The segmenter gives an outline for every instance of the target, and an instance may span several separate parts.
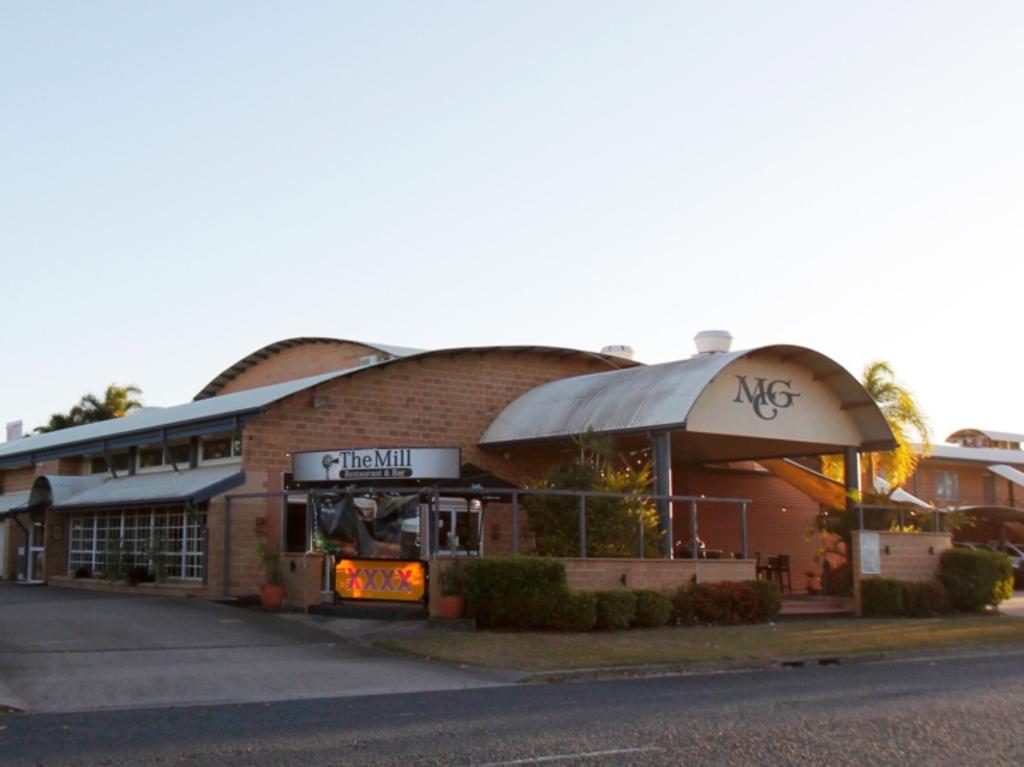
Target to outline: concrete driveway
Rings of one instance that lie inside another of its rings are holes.
[[[511,680],[500,673],[450,667],[399,658],[349,641],[344,635],[353,628],[341,622],[286,616],[189,599],[132,596],[0,583],[0,705],[31,712],[60,712],[129,707],[275,701],[383,693],[458,689],[506,684]]]
[[[1000,604],[998,609],[1001,613],[1017,617],[1024,617],[1024,590],[1016,590],[1012,598]]]

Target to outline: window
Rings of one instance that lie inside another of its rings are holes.
[[[166,446],[166,451],[163,445],[151,445],[138,448],[137,457],[137,466],[139,471],[151,470],[162,468],[173,468],[174,464],[180,469],[190,467],[190,444],[186,442]]]
[[[935,477],[935,496],[937,500],[959,500],[958,476],[955,472],[937,471]]]
[[[242,453],[242,445],[240,437],[234,436],[222,435],[201,440],[200,462],[207,463],[217,461],[226,462],[239,459]]]
[[[85,460],[85,472],[92,474],[97,474],[110,472],[107,460],[104,456],[87,456]],[[115,471],[120,475],[129,473],[130,459],[129,452],[121,452],[111,456]]]
[[[158,508],[73,514],[70,525],[69,574],[83,567],[93,574],[102,574],[110,559],[121,554],[125,567],[142,566],[152,568],[151,549],[155,542],[159,542],[168,578],[191,580],[202,579],[204,566],[206,513],[204,508],[189,514],[180,506]]]
[[[163,463],[163,447],[162,446],[148,446],[139,448],[137,454],[137,465],[140,470],[149,468],[160,467]]]

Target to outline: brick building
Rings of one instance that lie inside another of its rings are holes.
[[[262,581],[258,544],[303,555],[311,546],[313,496],[322,491],[388,485],[393,494],[427,498],[433,485],[462,483],[447,507],[430,498],[436,516],[418,510],[425,548],[475,550],[496,555],[531,550],[529,522],[508,495],[475,499],[472,486],[522,488],[577,453],[574,438],[588,429],[611,438],[619,450],[654,462],[664,549],[692,540],[693,523],[699,520],[699,537],[720,562],[690,562],[688,576],[717,580],[752,575],[754,552],[789,554],[793,562],[794,588],[799,591],[821,543],[806,534],[819,510],[819,502],[754,461],[887,448],[892,437],[877,407],[848,372],[818,352],[788,345],[737,352],[709,349],[684,361],[646,366],[619,355],[548,347],[488,347],[422,351],[327,338],[300,338],[274,343],[237,362],[210,381],[191,402],[167,408],[148,408],[124,418],[13,440],[0,445],[0,516],[6,523],[2,577],[86,587],[116,552],[128,565],[145,566],[159,549],[169,580],[157,590],[206,596],[255,594]],[[299,452],[333,460],[388,450],[433,455],[430,451],[456,451],[456,470],[443,476],[356,475],[304,485],[291,476]],[[360,530],[376,530],[391,499],[379,491]],[[660,561],[635,572],[640,581],[666,569]],[[592,561],[581,578],[599,579]]]

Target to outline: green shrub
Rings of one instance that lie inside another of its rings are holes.
[[[558,560],[538,557],[481,557],[468,560],[463,568],[462,590],[466,601],[467,615],[474,618],[481,627],[503,627],[524,629],[551,625],[553,612],[567,591],[564,564]]]
[[[673,598],[674,616],[678,622],[685,624],[736,624],[766,622],[781,611],[782,603],[781,591],[775,583],[764,581],[745,581],[741,582],[721,582],[689,585],[678,590]]]
[[[1013,572],[1010,558],[1001,552],[960,548],[951,548],[944,551],[940,558],[940,578],[945,590],[949,603],[954,609],[965,612],[975,612],[983,610],[990,605],[995,606],[1013,595]]]
[[[783,604],[783,598],[780,586],[772,580],[753,580],[744,582],[758,594],[758,605],[752,621],[762,623],[769,621],[781,612]]]
[[[945,591],[941,583],[937,580],[920,582],[901,581],[903,609],[903,616],[914,618],[939,616],[944,610],[946,601]]]
[[[689,625],[696,622],[694,611],[691,589],[691,584],[686,584],[679,587],[672,596],[673,612],[671,618],[672,622],[684,625]]]
[[[571,589],[561,595],[553,606],[550,615],[550,628],[557,630],[579,632],[588,631],[594,628],[597,618],[597,596],[592,592],[579,591]]]
[[[596,629],[617,630],[628,628],[635,615],[636,607],[636,597],[633,591],[622,589],[613,589],[593,592],[596,598]]]
[[[861,581],[861,605],[863,616],[900,616],[904,614],[903,591],[902,582],[891,578],[872,577]]]
[[[672,599],[667,594],[654,590],[641,589],[634,591],[635,599],[635,614],[631,625],[638,627],[660,627],[666,625],[672,617],[673,609]]]

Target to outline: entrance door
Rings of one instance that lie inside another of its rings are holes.
[[[463,499],[441,498],[439,505],[439,520],[438,553],[459,555],[482,554],[482,544],[480,530],[482,505],[478,500],[468,501]]]
[[[27,550],[24,557],[19,556],[19,580],[26,583],[42,583],[44,574],[45,532],[45,519],[42,514],[32,515],[28,528],[29,532]],[[18,553],[21,554],[21,546]]]

